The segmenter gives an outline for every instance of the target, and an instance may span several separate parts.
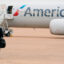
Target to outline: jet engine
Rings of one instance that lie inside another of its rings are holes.
[[[51,21],[49,26],[50,28],[50,32],[55,35],[64,35],[64,19],[55,19]]]

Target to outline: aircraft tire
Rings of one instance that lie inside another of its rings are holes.
[[[0,39],[0,48],[5,48],[6,47],[6,43],[4,39]]]
[[[10,33],[9,31],[6,35],[5,33],[5,36],[10,37]]]

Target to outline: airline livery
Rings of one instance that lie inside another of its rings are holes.
[[[12,32],[7,28],[12,27],[22,27],[37,28],[50,28],[51,33],[54,34],[63,35],[64,34],[64,30],[62,29],[64,26],[64,2],[63,1],[59,1],[55,0],[56,1],[52,1],[46,0],[48,1],[38,0],[39,1],[34,0],[36,1],[32,0],[33,1],[25,0],[26,1],[22,0],[24,1],[18,0],[8,0],[10,1],[6,0],[4,0],[6,1],[2,0],[0,4],[0,24],[3,29],[4,33],[5,31],[6,36],[10,36],[10,32]]]

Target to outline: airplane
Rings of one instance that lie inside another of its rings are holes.
[[[12,31],[8,28],[11,27],[22,27],[37,28],[50,28],[50,32],[55,35],[64,35],[64,28],[63,30],[64,26],[64,2],[63,1],[53,0],[54,1],[49,0],[45,1],[47,0],[43,1],[45,0],[34,0],[36,1],[32,0],[31,1],[29,0],[0,0],[0,25],[3,30],[5,36],[10,36]]]
[[[46,0],[48,1],[38,0],[36,3],[36,0],[35,1],[33,0],[32,1],[26,0],[27,1],[16,0],[12,1],[14,0],[8,0],[10,1],[7,0],[3,1],[5,0],[1,0],[0,7],[0,23],[5,33],[6,32],[7,33],[6,36],[10,36],[11,30],[8,30],[9,27],[22,27],[37,28],[50,28],[50,32],[53,34],[58,35],[63,35],[64,34],[64,30],[62,29],[64,26],[64,18],[63,20],[64,16],[64,5],[63,7],[64,3],[63,1],[59,1],[55,0],[56,1],[52,1]]]

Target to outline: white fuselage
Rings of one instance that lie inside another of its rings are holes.
[[[55,1],[47,1],[39,0],[41,1],[36,0],[34,3],[34,0],[30,1],[32,2],[28,1],[25,0],[25,1],[20,0],[22,1],[18,0],[16,2],[12,0],[12,2],[11,0],[8,4],[7,1],[4,1],[3,4],[6,4],[6,8],[7,7],[11,5],[13,6],[12,13],[13,11],[12,16],[18,9],[19,11],[19,12],[17,16],[13,16],[13,19],[9,20],[8,21],[9,26],[12,27],[26,27],[39,28],[48,28],[50,23],[50,21],[52,21],[54,19],[61,19],[62,18],[63,20],[64,16],[64,3],[63,2]],[[24,8],[21,6],[25,5],[25,7]]]

